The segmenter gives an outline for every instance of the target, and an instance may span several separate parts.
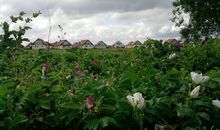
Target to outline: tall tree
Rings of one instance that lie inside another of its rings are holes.
[[[172,20],[172,21],[176,23],[176,26],[180,27],[182,26],[183,27],[180,33],[181,33],[182,37],[187,40],[195,39],[199,39],[203,37],[208,37],[212,36],[219,37],[220,33],[220,0],[175,0],[173,3],[174,8],[173,11],[174,16]],[[189,19],[186,23],[186,19],[184,19],[185,14],[188,14],[189,18]]]

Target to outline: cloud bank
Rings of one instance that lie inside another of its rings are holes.
[[[132,40],[138,40],[143,41],[147,38],[162,39],[175,38],[179,38],[179,28],[176,28],[170,20],[172,17],[172,0],[111,0],[50,0],[52,1],[38,0],[19,1],[17,0],[0,0],[0,18],[2,21],[9,20],[9,16],[18,14],[22,10],[30,15],[30,14],[39,10],[43,13],[31,23],[32,30],[31,30],[25,35],[32,41],[37,38],[48,39],[49,25],[49,13],[51,17],[51,26],[52,28],[50,38],[51,43],[58,40],[58,35],[62,35],[57,25],[61,25],[66,33],[65,38],[72,43],[84,39],[88,39],[95,43],[100,40],[104,40],[107,44],[111,44],[115,41],[120,40],[126,43]],[[16,28],[13,25],[12,28]]]

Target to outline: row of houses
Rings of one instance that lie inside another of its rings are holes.
[[[132,41],[125,45],[120,41],[116,41],[113,45],[108,45],[102,41],[100,41],[95,44],[94,44],[89,40],[82,40],[78,42],[76,42],[72,44],[67,40],[62,40],[52,43],[47,42],[42,39],[38,39],[33,42],[29,43],[26,47],[26,48],[37,49],[53,48],[62,49],[79,48],[91,49],[92,48],[133,48],[139,46],[143,45],[142,44],[141,42],[137,40],[138,41]]]
[[[112,45],[108,45],[102,41],[100,41],[95,44],[94,44],[89,40],[82,40],[78,42],[76,42],[72,44],[67,40],[62,40],[52,43],[47,42],[41,39],[36,39],[32,44],[32,42],[27,45],[26,48],[38,49],[53,48],[62,49],[79,48],[91,49],[92,48],[125,48],[133,48],[144,45],[139,41],[138,40],[134,41],[131,41],[127,44],[126,45],[121,42],[122,41],[117,41]],[[163,43],[165,43],[166,42],[172,45],[179,45],[179,41],[175,39],[168,39],[168,40]],[[161,44],[163,44],[161,39]]]

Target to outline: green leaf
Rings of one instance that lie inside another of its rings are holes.
[[[16,23],[18,19],[18,17],[10,16],[12,22]]]
[[[193,102],[195,103],[194,104],[198,106],[204,106],[209,107],[211,105],[209,103],[205,102],[204,102],[201,100],[197,100]]]
[[[66,102],[62,104],[62,108],[73,109],[79,110],[80,108],[80,106],[78,104],[70,102]]]
[[[220,78],[213,78],[215,79],[211,79],[214,81],[220,84]]]
[[[33,29],[31,27],[27,26],[25,26],[24,29],[26,30]]]
[[[20,16],[17,18],[21,21],[23,21],[23,17]]]
[[[189,127],[187,127],[183,130],[194,130],[196,129]]]
[[[117,124],[114,118],[110,117],[104,117],[100,119],[100,123],[102,127],[103,128],[109,125],[109,124],[113,124],[116,125]]]
[[[9,29],[9,24],[6,22],[4,22],[3,25],[3,29],[6,33]]]
[[[25,21],[27,23],[31,23],[29,22],[33,20],[30,18],[26,18]]]
[[[42,99],[41,98],[40,103],[41,108],[49,110],[50,108],[51,110],[50,102],[51,101],[46,99]]]
[[[24,123],[28,121],[28,118],[24,115],[20,113],[17,113],[13,119],[10,124],[10,128],[14,128],[18,125]]]
[[[72,112],[67,114],[68,116],[67,120],[66,121],[65,125],[67,125],[73,120],[75,119],[73,118],[76,118],[79,112],[80,111],[75,110],[74,111],[70,111]]]
[[[86,129],[93,130],[91,129],[96,130],[97,130],[99,126],[99,122],[98,119],[94,118],[96,119],[89,120],[86,124],[84,129]]]
[[[30,40],[26,38],[23,38],[22,41],[24,41],[29,42]]]
[[[38,120],[36,121],[43,122],[43,117],[40,116],[36,118]]]
[[[198,112],[197,115],[202,118],[206,120],[206,121],[210,121],[210,117],[208,113],[202,112]]]
[[[37,13],[33,13],[33,17],[35,18],[39,16],[41,13],[39,10]]]
[[[18,14],[21,16],[25,15],[24,11],[22,11]]]

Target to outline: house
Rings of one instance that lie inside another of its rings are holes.
[[[103,41],[99,41],[95,46],[94,44],[94,48],[107,48],[107,43],[106,45]]]
[[[167,40],[163,43],[168,43],[172,45],[176,45],[178,41],[179,40],[173,39],[169,39]]]
[[[142,46],[142,43],[138,40],[136,40],[133,44],[133,49],[134,47],[138,47]]]
[[[51,46],[50,45],[48,42],[46,42],[43,40],[39,38],[36,40],[30,45],[32,49],[45,49]]]
[[[55,42],[52,46],[53,48],[64,49],[68,49],[72,48],[72,45],[69,41],[65,40],[61,40],[57,42]]]
[[[113,48],[125,48],[125,46],[121,41],[117,41],[113,44]]]
[[[138,40],[134,41],[131,41],[124,47],[129,48],[133,48],[141,46],[143,44],[139,41]]]
[[[113,48],[113,45],[107,45],[107,48]]]
[[[78,43],[77,48],[81,48],[90,49],[94,47],[94,46],[91,41],[87,40],[82,40]]]
[[[133,43],[135,42],[131,41],[124,47],[127,48],[133,48]]]
[[[72,44],[72,48],[79,48],[79,42],[75,42]]]

